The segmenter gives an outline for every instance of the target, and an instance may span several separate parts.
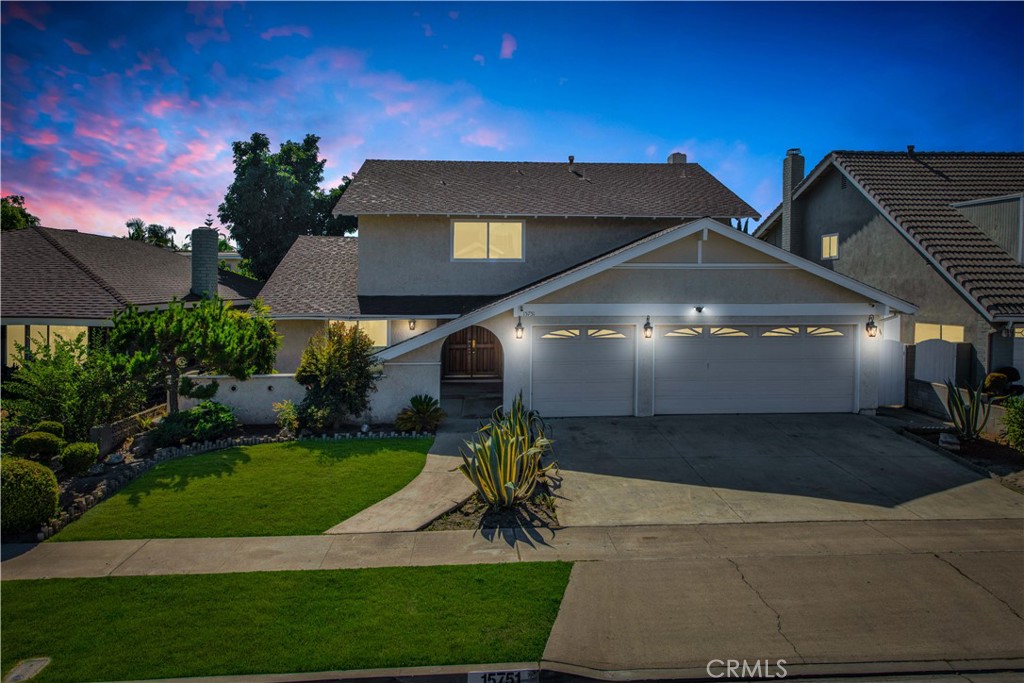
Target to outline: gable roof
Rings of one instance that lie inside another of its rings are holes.
[[[571,172],[568,163],[526,162],[425,161],[367,159],[333,210],[336,215],[390,214],[407,215],[628,217],[675,218],[725,217],[760,218],[758,213],[697,163],[576,163]]]
[[[1024,266],[957,210],[954,204],[1024,192],[1024,153],[932,152],[875,152],[835,151],[823,159],[794,190],[795,197],[806,191],[829,165],[833,165],[856,185],[867,198],[971,299],[988,319],[1018,318],[1024,314]],[[754,236],[762,237],[781,217],[781,204],[766,219]]]
[[[556,291],[702,230],[708,230],[734,240],[763,253],[897,310],[908,313],[916,312],[916,306],[844,275],[840,274],[708,218],[703,218],[656,232],[561,272],[521,288],[442,325],[380,351],[377,356],[382,360],[387,361],[445,337],[453,332]]]
[[[185,301],[198,299],[191,292],[191,259],[189,254],[170,250],[137,241],[42,227],[31,227],[21,230],[3,232],[0,253],[0,309],[5,319],[45,319],[106,320],[129,304],[141,307],[165,305],[176,298]],[[219,274],[218,296],[238,304],[247,304],[258,294],[261,283],[223,270]]]

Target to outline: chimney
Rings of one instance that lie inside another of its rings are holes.
[[[915,145],[907,145],[907,152],[908,156],[913,156],[915,152]]]
[[[574,155],[568,155],[568,169],[570,173],[575,173],[575,164],[574,166],[575,159]]]
[[[678,152],[672,152],[667,159],[667,164],[687,164],[687,158],[686,154]]]
[[[199,296],[212,297],[217,296],[218,274],[218,253],[219,237],[217,231],[211,228],[199,227],[193,230],[191,234],[191,293]]]
[[[780,246],[787,251],[793,252],[799,238],[799,226],[793,211],[793,191],[795,187],[804,177],[805,161],[798,148],[788,149],[783,166],[783,188],[781,238]]]

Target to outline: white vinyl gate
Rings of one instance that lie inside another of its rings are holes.
[[[894,340],[877,339],[870,342],[878,345],[879,370],[878,385],[878,406],[901,406],[905,404],[906,375],[906,347],[902,342]]]

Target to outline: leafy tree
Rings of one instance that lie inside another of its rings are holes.
[[[295,379],[308,389],[299,409],[300,420],[304,426],[320,429],[330,426],[336,429],[348,416],[359,417],[370,407],[370,394],[376,390],[377,373],[374,368],[376,361],[373,351],[373,343],[367,334],[355,325],[347,326],[343,323],[333,323],[326,330],[315,335],[303,353]]]
[[[157,224],[146,224],[141,218],[135,217],[128,220],[125,225],[128,230],[127,240],[141,241],[163,247],[167,247],[176,248],[173,237],[176,232],[175,228],[171,227],[167,227]]]
[[[14,344],[20,356],[19,366],[4,386],[4,409],[21,424],[30,425],[42,421],[54,421],[63,424],[68,440],[86,440],[92,426],[109,422],[132,414],[143,407],[147,389],[152,383],[152,377],[131,375],[124,359],[113,355],[101,344],[86,345],[84,332],[73,339],[58,338],[53,344],[41,344],[28,355],[20,345]]]
[[[19,195],[10,195],[0,198],[0,226],[3,231],[16,230],[40,225],[39,218],[31,214],[25,209],[24,202],[24,197]]]
[[[250,262],[252,271],[260,280],[268,278],[298,235],[342,234],[354,228],[354,218],[348,221],[331,216],[331,210],[349,183],[347,178],[337,187],[326,192],[318,186],[323,180],[323,171],[326,160],[319,158],[319,136],[308,134],[300,144],[290,140],[281,144],[278,152],[272,153],[269,138],[261,133],[253,133],[249,141],[237,141],[232,144],[235,169],[235,178],[219,208],[219,221],[228,228],[243,258]]]
[[[156,372],[167,391],[169,413],[178,412],[178,398],[182,388],[183,372],[189,369],[228,375],[241,380],[247,379],[252,375],[272,372],[281,339],[268,315],[269,309],[257,300],[247,313],[234,309],[230,303],[215,298],[204,299],[191,306],[175,300],[165,310],[142,312],[132,307],[115,315],[110,341],[111,347],[129,358],[128,367],[136,377]],[[189,380],[185,380],[185,393],[194,394],[198,390]]]

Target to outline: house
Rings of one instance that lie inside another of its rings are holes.
[[[164,307],[173,300],[196,301],[202,293],[215,290],[220,297],[238,306],[247,306],[259,293],[262,283],[217,269],[217,236],[214,230],[198,229],[192,233],[193,252],[178,252],[137,241],[42,227],[31,227],[21,230],[3,232],[0,241],[0,325],[5,369],[16,365],[19,356],[15,344],[34,349],[59,337],[73,338],[82,333],[94,334],[98,329],[112,326],[112,316],[130,304],[144,310]]]
[[[754,236],[833,271],[915,303],[919,311],[880,322],[885,337],[913,345],[935,340],[969,344],[970,364],[962,380],[977,383],[991,370],[1012,365],[1024,370],[1024,153],[920,152],[911,147],[901,152],[834,151],[825,157],[804,177],[804,158],[797,149],[789,150],[783,164],[783,201],[761,224]]]
[[[377,341],[384,376],[373,399],[373,419],[388,420],[417,393],[442,396],[459,382],[492,382],[505,405],[521,392],[526,403],[546,416],[772,412],[871,412],[877,405],[877,365],[872,346],[873,320],[917,311],[914,305],[729,227],[733,219],[759,218],[754,210],[700,166],[675,153],[663,164],[537,163],[367,160],[336,207],[336,213],[358,216],[358,238],[300,237],[261,292],[284,337],[277,370],[292,372],[310,336],[334,319],[357,322]],[[274,375],[274,389],[281,397],[285,378]]]

